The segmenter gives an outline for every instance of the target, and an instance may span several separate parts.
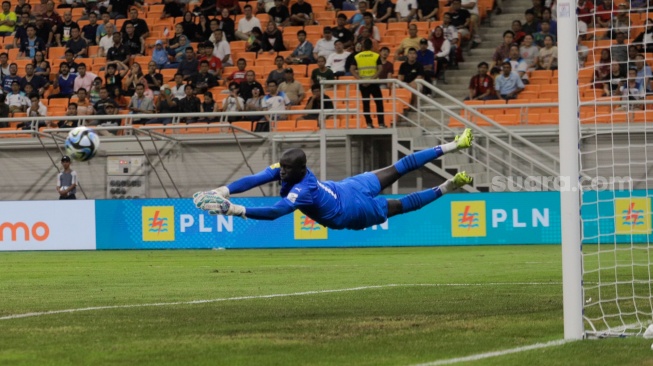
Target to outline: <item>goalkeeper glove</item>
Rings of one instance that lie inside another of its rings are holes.
[[[236,205],[232,203],[228,200],[218,195],[205,195],[201,203],[199,203],[198,208],[208,211],[210,215],[215,215],[222,214],[220,215],[238,216],[245,217],[245,207],[240,205]]]
[[[238,216],[246,219],[246,209],[245,207],[241,205],[237,205],[229,202],[229,207],[225,214],[220,210],[210,210],[208,211],[209,215],[214,215],[212,216],[219,215]]]
[[[218,196],[223,198],[228,199],[230,194],[229,190],[226,186],[222,186],[210,191],[206,191],[196,192],[193,196],[193,201],[196,207],[200,208],[200,206],[206,196]]]

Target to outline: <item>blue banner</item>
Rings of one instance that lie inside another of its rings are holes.
[[[608,244],[619,243],[623,244],[636,243],[647,243],[653,240],[651,220],[651,199],[653,191],[641,190],[627,191],[594,191],[584,192],[581,210],[583,218],[583,230],[584,244]]]
[[[224,216],[211,216],[196,208],[190,199],[96,200],[96,215],[97,249],[177,249],[200,248],[274,248],[321,247],[412,246],[488,245],[507,244],[560,244],[560,211],[559,194],[555,192],[530,192],[526,193],[500,193],[454,194],[445,195],[429,205],[415,212],[390,218],[386,223],[359,231],[326,229],[298,211],[274,221],[262,221]],[[233,198],[234,203],[252,207],[272,206],[280,198]]]

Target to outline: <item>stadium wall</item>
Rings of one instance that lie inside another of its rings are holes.
[[[407,246],[502,245],[521,244],[560,244],[560,217],[559,192],[521,192],[515,193],[452,194],[444,196],[421,210],[391,218],[385,223],[360,231],[327,229],[317,224],[298,211],[275,221],[260,221],[224,216],[210,216],[194,207],[191,199],[91,200],[65,201],[34,201],[0,202],[0,250],[84,250],[147,249],[278,248]],[[602,242],[645,243],[651,240],[651,192],[636,190],[629,197],[628,192],[606,191],[585,193],[583,211],[586,244]],[[273,205],[279,198],[234,198],[237,204],[261,207]],[[614,196],[616,201],[607,200]]]

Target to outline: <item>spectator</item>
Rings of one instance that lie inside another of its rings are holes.
[[[216,41],[213,41],[214,45],[214,50],[212,54],[221,60],[223,66],[229,66],[233,65],[231,58],[231,50],[228,42],[223,38],[223,34],[222,30],[218,29],[214,31],[213,36]]]
[[[370,80],[378,79],[378,76],[382,69],[380,56],[371,50],[372,43],[370,39],[363,41],[363,51],[356,55],[355,59],[355,63],[350,70],[355,79]],[[386,128],[384,117],[384,110],[382,97],[382,93],[380,89],[380,84],[371,84],[359,84],[359,88],[363,101],[363,107],[364,115],[366,120],[367,128],[373,128],[372,119],[370,113],[370,97],[375,101],[378,121],[380,128]],[[412,54],[416,60],[416,55],[413,48]]]
[[[70,38],[65,45],[68,50],[72,51],[74,58],[80,58],[87,57],[88,53],[87,54],[88,46],[85,40],[81,37],[79,28],[71,28],[71,34]]]
[[[129,0],[109,0],[109,5],[106,10],[111,14],[111,19],[125,19],[128,11],[130,7],[130,5],[134,5],[139,4]]]
[[[226,9],[227,15],[235,15],[240,14],[240,6],[237,0],[217,0],[216,3],[216,8],[219,13],[224,13]]]
[[[516,99],[518,95],[524,89],[524,85],[521,79],[517,73],[512,71],[511,63],[507,62],[502,64],[502,73],[496,78],[495,83],[495,89],[499,95],[501,99],[508,100],[512,99]]]
[[[640,104],[633,104],[628,102],[633,101],[639,101],[644,100],[645,96],[645,86],[637,84],[637,70],[633,69],[630,69],[625,83],[622,83],[619,93],[626,104],[625,104],[615,110],[640,110],[644,108],[644,105]]]
[[[622,32],[626,33],[628,39],[630,36],[630,30],[631,26],[630,13],[628,9],[628,5],[626,3],[622,3],[618,5],[618,10],[616,15],[613,19],[610,32],[609,31],[608,35],[610,39],[615,39],[618,32]],[[647,21],[647,29],[649,23]]]
[[[616,13],[617,9],[612,2],[612,0],[597,0],[598,7],[597,5],[595,12],[594,22],[597,28],[609,28],[612,24],[612,16]]]
[[[119,109],[125,109],[127,108],[129,103],[129,99],[125,98],[124,91],[122,88],[115,88],[113,89],[114,97],[115,98],[113,98],[117,105]]]
[[[270,81],[274,80],[278,83],[276,84],[281,84],[285,79],[285,77],[284,60],[282,56],[277,56],[275,59],[275,64],[277,68],[269,73],[267,78],[266,80],[266,84]]]
[[[546,36],[544,40],[544,48],[539,50],[539,70],[557,70],[557,64],[558,50],[554,43],[552,36]]]
[[[532,35],[525,35],[524,39],[520,48],[520,55],[522,59],[526,62],[529,71],[533,71],[538,67],[539,63],[539,49],[533,43],[533,39]]]
[[[5,49],[11,49],[16,48],[16,49],[20,48],[21,44],[27,37],[27,28],[30,24],[30,17],[29,13],[25,13],[20,16],[19,20],[21,20],[17,23],[16,28],[14,35],[14,39],[12,44],[5,45]]]
[[[278,87],[278,91],[285,93],[289,100],[291,105],[299,105],[304,98],[305,92],[301,83],[297,82],[294,78],[294,73],[292,68],[287,68],[285,71],[284,81]]]
[[[106,107],[110,105],[117,109],[117,104],[110,96],[108,89],[105,87],[101,87],[99,91],[99,95],[100,99],[94,103],[93,107],[97,115],[105,115],[109,114]],[[97,125],[97,120],[95,124]]]
[[[347,58],[350,54],[350,52],[345,52],[343,48],[343,43],[340,41],[335,41],[335,52],[331,54],[327,57],[326,67],[332,70],[336,77],[344,76],[346,72],[345,67],[345,63]]]
[[[311,75],[311,79],[312,85],[319,85],[321,80],[335,80],[335,76],[332,70],[326,67],[326,58],[323,56],[319,56],[317,62],[318,67],[312,71]]]
[[[526,21],[522,25],[522,29],[527,35],[531,35],[535,33],[539,30],[539,22],[535,17],[535,15],[533,11],[529,9],[525,11],[525,17]]]
[[[616,39],[616,43],[610,47],[610,52],[612,57],[612,61],[617,62],[621,65],[623,74],[627,72],[628,50],[628,46],[625,42],[626,37],[624,32],[618,32]]]
[[[93,86],[91,90],[88,92],[89,96],[89,100],[94,106],[101,98],[100,93],[102,85],[102,79],[98,76],[93,82]]]
[[[639,52],[653,53],[653,19],[647,19],[645,31],[641,33],[636,37],[632,43],[635,44]],[[621,31],[617,31],[617,37],[621,33],[626,39],[626,33]]]
[[[436,63],[434,73],[434,77],[439,81],[443,76],[442,74],[446,68],[449,62],[449,58],[451,53],[451,47],[449,41],[444,37],[444,33],[442,27],[436,27],[433,33],[432,43],[436,59]],[[424,47],[421,43],[419,47]],[[428,76],[427,72],[424,76]]]
[[[438,1],[426,0],[417,0],[417,19],[420,21],[436,21],[438,17],[439,3]]]
[[[550,32],[550,27],[548,22],[543,20],[540,24],[542,31],[534,33],[533,35],[534,41],[537,46],[541,48],[544,47],[544,38],[548,36],[551,36],[554,44],[556,43],[556,37],[551,33]]]
[[[239,20],[238,24],[238,28],[235,34],[236,39],[243,40],[248,40],[251,34],[252,28],[256,27],[260,29],[262,28],[260,20],[252,15],[252,6],[248,4],[244,6],[244,12],[245,16]]]
[[[526,34],[522,29],[522,25],[521,21],[517,20],[513,20],[511,30],[513,31],[514,35],[514,43],[521,45]]]
[[[451,7],[449,13],[451,17],[451,24],[456,27],[460,36],[463,40],[469,38],[471,34],[469,29],[471,22],[471,16],[470,12],[466,9],[461,8],[461,0],[453,0],[451,3]]]
[[[423,66],[424,72],[424,78],[427,82],[432,83],[435,75],[435,66],[436,68],[435,53],[428,49],[429,42],[425,39],[420,39],[420,47],[417,51],[417,62]],[[439,50],[443,47],[445,42],[449,42],[443,37],[442,28],[438,27],[436,29],[440,36],[435,38],[441,42],[438,44],[433,44],[433,49]],[[425,89],[425,94],[430,94],[430,89]]]
[[[200,62],[200,67],[199,72],[194,75],[190,80],[190,84],[192,85],[195,90],[195,94],[203,94],[207,92],[211,88],[218,86],[218,82],[216,77],[209,72],[209,62],[205,60]]]
[[[183,75],[184,80],[190,80],[197,72],[199,67],[199,63],[197,59],[194,51],[192,47],[187,47],[185,50],[185,57],[180,63],[177,70],[177,73]]]
[[[187,3],[182,3],[182,0],[163,0],[164,7],[162,17],[160,18],[165,19],[171,17],[173,18],[180,17],[183,15],[182,9],[184,9]],[[211,7],[215,8],[215,2],[212,2]]]
[[[450,56],[449,62],[452,67],[457,68],[458,66],[457,50],[458,38],[458,31],[456,27],[451,24],[451,14],[446,12],[443,16],[443,23],[441,27],[443,28],[445,38],[449,41],[450,47]]]
[[[519,47],[515,44],[510,47],[509,56],[504,62],[510,62],[512,70],[518,74],[522,80],[523,84],[529,84],[528,72],[528,66],[526,62],[521,58],[520,53]]]
[[[255,79],[255,75],[254,71],[250,70],[246,74],[246,78],[244,82],[240,83],[240,96],[246,101],[252,97],[252,88],[259,88],[262,92],[263,88],[262,85],[257,81]]]
[[[217,112],[217,104],[213,98],[213,94],[211,92],[208,92],[204,93],[204,99],[200,105],[201,111],[202,112],[204,113]],[[209,118],[205,120],[203,121],[205,122],[215,122],[216,120]]]
[[[256,13],[259,14],[267,14],[275,5],[274,1],[272,0],[258,0],[257,2],[257,6]]]
[[[201,102],[198,97],[194,95],[193,88],[191,85],[188,84],[184,86],[185,97],[177,101],[176,101],[179,114],[180,113],[201,113]],[[196,117],[188,117],[183,119],[183,122],[189,123],[198,122],[200,118]]]
[[[487,73],[489,66],[485,61],[478,64],[478,74],[473,76],[470,80],[469,87],[469,96],[464,99],[466,100],[492,100],[497,99],[494,87],[494,79]]]
[[[108,91],[110,96],[115,96],[115,89],[122,90],[123,86],[123,80],[129,69],[124,63],[118,61],[107,63],[105,78],[105,85]]]
[[[290,19],[291,25],[298,26],[304,26],[311,25],[315,24],[314,20],[314,16],[312,6],[304,0],[297,0],[297,2],[292,5],[290,9],[290,13],[291,15]]]
[[[37,94],[33,94],[29,96],[30,101],[30,105],[26,112],[29,117],[43,117],[47,116],[47,108],[40,100]]]
[[[212,33],[212,31],[210,28],[210,21],[205,14],[200,14],[199,17],[199,22],[197,25],[197,37],[200,42],[208,40]]]
[[[362,45],[363,39],[361,42],[357,42],[354,47],[354,49],[346,59],[345,62],[345,68],[344,68],[346,72],[345,75],[348,76],[352,76],[351,69],[352,65],[356,65],[356,61],[355,57],[363,50]],[[375,51],[374,46],[373,47],[372,51]]]
[[[20,83],[14,80],[11,85],[11,92],[7,93],[6,102],[8,104],[10,113],[22,112],[26,111],[30,104],[29,100],[26,96],[20,89]]]
[[[221,12],[220,25],[220,29],[222,29],[224,36],[229,43],[235,39],[235,21],[231,18],[229,10],[223,8]],[[236,6],[239,6],[236,0]]]
[[[182,74],[177,73],[176,75],[175,73],[174,80],[175,84],[171,89],[172,94],[173,98],[181,100],[181,99],[185,98],[186,94],[185,93],[185,86]]]
[[[363,20],[363,14],[368,11],[368,3],[365,1],[360,1],[358,4],[358,12],[353,15],[348,21],[348,25],[349,23],[352,31],[354,31],[362,24]]]
[[[549,32],[556,37],[557,37],[557,23],[556,21],[552,19],[551,9],[545,7],[543,10],[543,15],[542,22],[546,22],[545,21],[549,23]],[[538,31],[541,31],[541,22],[538,28]],[[609,21],[606,26],[606,27],[609,26]],[[610,0],[603,0],[606,1],[612,1]]]
[[[222,112],[240,112],[245,110],[245,102],[242,97],[238,96],[239,85],[232,81],[229,85],[229,95],[223,100],[222,105]],[[228,116],[225,120],[231,123],[240,120],[241,117],[237,116]]]
[[[154,105],[152,99],[144,95],[145,87],[143,83],[137,83],[135,89],[135,93],[130,102],[128,108],[131,114],[150,114],[154,113]],[[133,119],[133,123],[138,124],[145,124],[145,121],[139,118]]]
[[[410,24],[408,28],[408,32],[409,36],[403,39],[400,44],[395,53],[395,60],[401,61],[405,61],[407,58],[406,51],[410,49],[410,48],[417,49],[419,48],[419,42],[422,38],[417,35],[418,29],[416,24]],[[460,2],[460,0],[453,0],[456,2]]]
[[[17,75],[18,67],[16,63],[11,63],[9,66],[9,73],[5,75],[4,69],[3,71],[2,86],[4,93],[8,93],[12,91],[11,84],[15,81],[20,83],[21,77]]]
[[[473,39],[473,45],[475,46],[481,43],[481,38],[478,31],[480,24],[480,17],[478,9],[478,4],[477,0],[461,0],[461,8],[469,11],[470,15],[470,20],[471,32]]]
[[[262,51],[269,51],[270,53],[281,52],[286,50],[283,39],[282,33],[276,26],[275,22],[268,22],[266,31],[263,35],[262,47]]]
[[[72,50],[66,49],[64,57],[64,61],[68,66],[71,74],[77,74],[78,62],[77,64],[74,60],[74,55]]]
[[[82,116],[93,115],[94,113],[93,105],[87,96],[88,96],[87,90],[84,88],[80,88],[77,92],[77,115]]]
[[[177,104],[178,99],[173,97],[170,87],[164,84],[161,88],[161,93],[159,96],[159,100],[156,107],[156,114],[166,114],[175,113],[178,111]],[[145,124],[161,124],[166,125],[172,122],[172,117],[159,117],[150,120]]]
[[[34,91],[36,91],[40,97],[43,97],[45,91],[50,85],[49,80],[41,76],[35,74],[35,68],[33,64],[27,64],[25,67],[26,72],[26,76],[20,80],[20,89],[24,91],[27,84],[31,85]]]
[[[643,86],[643,89],[646,89],[646,86],[649,85],[649,81],[653,76],[651,68],[646,64],[644,55],[638,54],[635,59],[635,68],[637,80],[636,79],[637,84]],[[629,78],[630,76],[630,70],[629,72]]]
[[[325,95],[322,95],[320,85],[314,85],[311,89],[312,95],[307,102],[304,109],[309,110],[314,110],[318,111],[323,110],[330,110],[334,109],[334,105],[329,97]],[[310,120],[319,120],[319,113],[311,113],[300,118]]]
[[[500,65],[509,55],[509,51],[514,39],[514,33],[509,30],[503,33],[503,43],[497,46],[493,55],[493,61],[495,65]]]
[[[122,37],[130,58],[132,61],[137,56],[143,56],[145,53],[145,45],[144,40],[136,35],[134,25],[132,24],[127,24],[125,30],[126,28],[126,33]]]
[[[74,89],[75,79],[78,75],[70,73],[70,69],[67,63],[63,62],[59,65],[59,75],[54,81],[54,88],[59,89],[59,93],[55,94],[51,94],[47,99],[58,98],[70,98],[74,93]]]
[[[98,45],[98,40],[97,33],[99,26],[97,23],[97,15],[94,11],[88,14],[89,24],[83,25],[81,32],[82,38],[86,41],[89,46],[93,46]]]
[[[542,12],[544,8],[541,0],[532,0],[533,7],[532,7],[527,10],[530,10],[538,21],[542,20]],[[585,0],[580,0],[579,3],[583,1]]]
[[[168,57],[168,52],[164,48],[162,40],[157,40],[153,49],[152,52],[151,62],[153,62],[157,68],[162,69],[167,68],[170,64]]]
[[[246,60],[242,58],[240,58],[237,62],[237,70],[236,70],[226,77],[226,81],[229,82],[235,81],[234,82],[240,83],[245,80],[247,71],[245,70],[246,66]]]
[[[361,26],[357,29],[354,35],[357,39],[360,36],[363,30],[368,30],[372,39],[378,43],[381,39],[380,33],[378,27],[374,25],[373,16],[371,12],[366,12],[363,17],[363,22]],[[343,44],[344,47],[344,41]]]
[[[42,16],[37,16],[34,25],[36,29],[36,36],[44,41],[48,46],[52,41],[53,35],[52,30],[52,26],[48,23],[45,20]]]
[[[336,17],[337,23],[336,27],[332,28],[332,34],[335,39],[343,42],[344,48],[350,48],[353,44],[354,38],[354,34],[348,29],[344,26],[347,24],[347,19],[346,15],[341,13]]]
[[[621,84],[625,81],[627,77],[627,73],[622,73],[619,63],[613,63],[611,66],[611,72],[609,76],[605,78],[603,85],[602,83],[603,91],[603,96],[619,95]]]
[[[412,87],[419,90],[420,89],[415,80],[418,79],[424,79],[424,69],[422,65],[417,61],[417,51],[413,48],[408,49],[408,56],[406,61],[402,63],[400,67],[398,76],[399,80],[404,82],[408,84]]]
[[[578,21],[582,21],[589,27],[593,27],[594,21],[594,6],[593,1],[589,0],[579,0],[577,4],[577,8],[576,13],[578,17]],[[542,18],[542,8],[540,4],[539,8],[539,14],[536,10],[535,13],[536,17],[541,20]],[[533,0],[534,8],[531,9],[536,9],[536,4],[541,3],[537,0]]]
[[[323,38],[317,41],[313,53],[314,59],[316,59],[320,56],[328,57],[331,53],[335,52],[335,40],[332,36],[332,31],[330,27],[325,27],[323,32],[324,32]]]
[[[108,53],[109,49],[111,49],[114,45],[114,38],[113,36],[115,32],[115,25],[110,23],[105,26],[106,34],[99,39],[97,57],[106,57]]]
[[[129,19],[124,22],[121,29],[121,33],[124,35],[129,34],[127,31],[128,26],[133,26],[133,33],[137,39],[143,39],[147,38],[150,34],[149,30],[146,20],[138,18],[138,11],[136,7],[132,7],[129,11]]]
[[[60,47],[64,46],[68,41],[71,37],[73,28],[79,29],[79,25],[72,20],[72,14],[70,10],[64,12],[63,22],[56,25],[56,32],[54,33],[56,44]]]
[[[159,95],[160,87],[164,84],[163,77],[161,73],[157,72],[157,64],[153,61],[148,62],[148,73],[144,77],[145,80],[149,89],[152,90],[154,95]]]
[[[274,0],[274,7],[268,11],[269,18],[269,22],[274,22],[278,26],[282,26],[284,27],[290,25],[290,13],[288,9],[284,4],[282,0]]]
[[[286,59],[286,63],[291,64],[310,64],[315,62],[313,55],[313,46],[311,42],[306,40],[306,33],[303,29],[297,32],[297,36],[299,44],[293,51],[290,56]]]
[[[44,52],[46,48],[46,45],[44,41],[36,36],[36,28],[32,25],[28,25],[26,29],[27,37],[20,44],[19,54],[19,58],[34,58],[37,51]]]
[[[374,6],[371,11],[376,15],[376,21],[380,23],[386,23],[390,21],[394,21],[395,8],[395,4],[390,0],[378,0],[374,2]]]
[[[133,63],[126,74],[123,83],[123,87],[127,86],[124,95],[133,96],[136,91],[136,86],[140,83],[144,85],[144,91],[148,94],[150,94],[146,96],[153,97],[152,92],[148,90],[146,81],[144,78],[144,74],[141,67],[139,63]]]
[[[174,44],[175,48],[170,50],[173,55],[173,61],[175,62],[170,64],[169,67],[178,67],[180,62],[185,58],[186,54],[186,49],[192,46],[190,42],[186,36],[182,34],[178,39],[178,43]]]
[[[263,99],[262,103],[264,110],[271,112],[286,111],[286,106],[290,106],[290,101],[285,93],[279,90],[277,85],[273,80],[267,84],[268,88],[268,94]],[[266,122],[258,122],[255,128],[255,132],[268,132],[270,129],[270,122],[286,118],[286,115],[278,115],[274,113],[270,113],[265,115]]]
[[[113,47],[109,48],[107,55],[107,64],[112,61],[119,61],[123,63],[129,63],[129,51],[127,48],[127,46],[122,43],[122,37],[120,33],[116,32],[112,35],[114,43]]]
[[[71,160],[69,156],[63,156],[61,159],[61,163],[63,168],[62,172],[58,174],[57,179],[57,184],[56,188],[59,195],[59,200],[76,200],[76,187],[78,183],[77,178],[77,173],[70,168]]]
[[[49,80],[50,78],[50,74],[51,70],[49,61],[46,60],[44,56],[44,52],[40,51],[37,51],[32,62],[35,67],[35,74],[43,77]],[[0,54],[0,61],[2,58]]]
[[[7,36],[11,35],[15,30],[16,23],[18,19],[16,13],[11,10],[11,3],[8,1],[2,1],[2,11],[0,14],[0,36]]]
[[[203,52],[205,53],[199,58],[200,62],[204,60],[208,61],[209,65],[209,73],[215,76],[217,80],[221,79],[223,69],[221,60],[213,55],[213,50],[214,46],[213,43],[207,41],[204,44]]]
[[[182,37],[188,37],[184,33],[184,29],[182,23],[178,23],[174,25],[174,32],[173,37],[167,40],[167,44],[166,49],[171,57],[176,57],[178,52],[183,52],[187,46],[185,42],[181,44],[180,39]],[[179,48],[183,46],[185,48]]]
[[[120,126],[121,122],[120,118],[114,118],[110,119],[96,120],[95,125],[103,127],[116,127]],[[105,112],[101,115],[107,115],[111,116],[119,114],[118,107],[114,104],[107,104],[105,107]],[[97,133],[103,136],[108,136],[115,135],[118,131],[96,130]]]
[[[10,116],[10,112],[9,107],[6,103],[6,94],[0,94],[0,118],[9,118]],[[0,122],[0,128],[4,128],[9,127],[9,123],[7,122]]]
[[[251,32],[251,34],[246,44],[246,52],[252,52],[257,53],[262,50],[263,40],[263,35],[262,31],[258,27],[254,27]]]
[[[98,26],[96,32],[95,38],[98,45],[99,45],[100,41],[103,37],[107,35],[106,26],[110,24],[114,27],[114,25],[111,21],[110,15],[106,12],[102,12],[100,16],[101,18],[101,22]]]
[[[395,21],[400,22],[410,22],[416,17],[418,8],[416,0],[397,0],[395,7]]]
[[[245,111],[260,111],[264,110],[263,103],[263,98],[260,87],[253,87],[251,91],[252,96],[246,100],[245,105]],[[252,122],[266,121],[264,115],[255,115],[251,116],[247,116],[246,119]]]
[[[381,70],[378,76],[379,79],[387,79],[391,78],[394,73],[394,67],[393,63],[388,60],[389,55],[391,51],[386,47],[382,47],[379,53],[380,55]],[[387,87],[382,84],[381,87]]]
[[[79,124],[79,120],[70,118],[69,119],[65,119],[58,122],[58,128],[74,128],[78,126]],[[65,115],[66,117],[70,117],[77,116],[78,114],[77,107],[78,107],[76,103],[72,102],[70,104],[69,102]]]

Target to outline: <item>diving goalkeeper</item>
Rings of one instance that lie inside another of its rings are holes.
[[[298,209],[316,222],[331,229],[351,229],[358,230],[385,222],[390,217],[420,209],[445,194],[472,182],[472,178],[464,172],[457,173],[454,177],[437,187],[413,193],[399,199],[389,199],[377,197],[382,190],[392,184],[404,175],[447,153],[470,147],[473,140],[472,129],[466,129],[454,141],[406,156],[393,165],[371,172],[363,173],[338,182],[328,181],[321,182],[306,166],[306,155],[302,149],[291,149],[284,152],[279,162],[254,175],[242,178],[230,184],[211,191],[194,193],[195,206],[213,215],[220,214],[262,220],[273,220],[293,212]],[[241,193],[260,185],[281,180],[280,194],[283,199],[271,207],[246,207],[231,203],[228,199],[231,194]]]

